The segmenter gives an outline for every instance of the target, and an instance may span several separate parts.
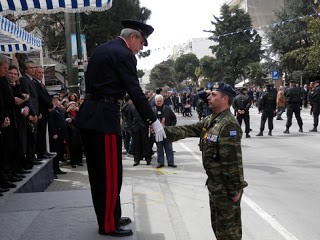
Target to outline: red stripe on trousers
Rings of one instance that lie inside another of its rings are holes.
[[[105,218],[105,222],[104,224],[105,232],[112,232],[116,230],[115,226],[114,217],[115,206],[116,204],[118,192],[118,165],[117,148],[116,135],[112,134],[105,134],[105,155],[106,177],[106,197]]]

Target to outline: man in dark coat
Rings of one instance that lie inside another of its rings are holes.
[[[273,124],[273,119],[275,115],[276,109],[276,97],[275,95],[272,91],[273,84],[268,84],[266,88],[267,88],[267,91],[261,96],[259,101],[258,103],[258,107],[259,113],[262,112],[261,120],[260,125],[260,132],[256,135],[259,136],[263,136],[263,133],[266,121],[268,118],[268,127],[269,131],[267,135],[272,136]]]
[[[46,141],[46,137],[48,117],[48,109],[52,109],[53,107],[49,94],[46,88],[42,82],[42,80],[44,76],[44,69],[41,67],[36,67],[35,70],[35,74],[33,80],[38,92],[39,114],[38,125],[38,129],[36,139],[37,137],[37,158],[40,159],[50,158],[52,156],[51,154],[47,152]]]
[[[147,46],[147,38],[153,31],[152,27],[141,22],[130,20],[124,20],[122,23],[124,27],[119,37],[111,41],[98,46],[93,53],[90,58],[86,75],[86,98],[81,107],[78,116],[78,125],[81,129],[83,142],[85,150],[94,208],[96,213],[99,227],[99,234],[119,237],[132,235],[133,231],[121,228],[131,222],[130,218],[121,218],[121,212],[120,193],[122,182],[122,146],[120,120],[120,107],[122,100],[127,92],[144,122],[147,126],[151,125],[155,132],[156,141],[160,141],[166,136],[163,127],[154,114],[139,84],[136,67],[137,61],[134,55],[143,49],[143,45]]]
[[[285,94],[287,105],[287,116],[286,129],[283,133],[289,134],[289,128],[291,127],[293,114],[294,113],[298,123],[299,127],[299,132],[303,132],[302,124],[303,126],[303,124],[300,113],[301,109],[300,110],[301,102],[301,92],[300,88],[296,87],[294,81],[291,81],[290,86],[290,87],[286,89],[284,94]]]
[[[241,127],[242,123],[242,119],[243,121],[244,119],[245,127],[246,138],[250,138],[249,132],[251,131],[250,126],[250,119],[249,110],[251,105],[251,101],[249,97],[248,95],[247,97],[247,92],[246,88],[242,88],[240,91],[239,95],[236,96],[233,101],[232,106],[237,114],[236,117]]]
[[[317,128],[319,120],[320,108],[320,80],[316,80],[314,83],[314,88],[311,92],[311,93],[310,97],[312,98],[313,106],[313,116],[314,120],[313,125],[314,125],[313,129],[309,130],[311,132],[317,132]]]
[[[149,142],[149,128],[144,122],[141,118],[137,110],[133,104],[130,104],[129,108],[127,122],[128,120],[128,128],[129,128],[132,135],[133,140],[134,144],[133,150],[134,162],[133,166],[136,166],[140,164],[140,160],[143,160],[143,157],[146,161],[147,165],[151,165],[152,153],[152,149],[148,147],[150,143]]]
[[[38,103],[39,94],[37,86],[35,84],[33,79],[35,71],[35,63],[28,59],[25,63],[25,73],[20,79],[21,91],[29,95],[30,99],[28,100],[30,109],[30,113],[28,117],[29,118],[27,130],[27,155],[26,153],[27,162],[32,163],[36,165],[42,164],[37,161],[35,156],[36,138],[37,130],[37,126],[39,111],[39,101]]]

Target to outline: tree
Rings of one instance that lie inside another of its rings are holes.
[[[281,24],[272,25],[266,33],[268,40],[271,44],[271,51],[281,57],[282,65],[289,78],[296,75],[294,72],[299,70],[299,73],[305,69],[307,63],[298,55],[306,57],[306,53],[305,49],[310,47],[312,43],[311,38],[311,33],[307,31],[308,25],[310,18],[306,16],[314,13],[319,5],[317,1],[303,0],[284,0],[284,6],[280,10],[275,12],[276,19],[274,21]]]
[[[172,61],[168,60],[170,62],[165,61],[159,64],[155,65],[151,71],[150,76],[150,84],[147,85],[147,89],[151,90],[155,90],[153,89],[166,86],[172,87],[175,87],[176,83],[175,84],[174,77],[175,73],[174,69],[170,66],[171,62]]]
[[[194,53],[190,53],[188,54],[183,55],[176,59],[173,66],[176,73],[176,79],[179,83],[180,82],[189,78],[193,81],[195,82],[197,79],[195,72],[196,69],[199,65],[199,60]]]
[[[121,20],[126,19],[133,19],[145,22],[150,18],[151,12],[150,10],[144,7],[140,7],[140,0],[118,0],[113,2],[112,7],[106,12],[97,12],[85,13],[82,18],[84,27],[83,32],[85,33],[87,41],[87,48],[89,56],[95,48],[99,45],[105,42],[113,39],[120,34],[122,27]]]
[[[264,71],[262,64],[258,63],[251,63],[247,65],[244,70],[245,76],[246,77],[253,81],[256,86],[262,86],[264,82],[263,79],[263,78],[267,76],[267,75]]]
[[[213,54],[215,54],[216,58],[214,65],[215,74],[218,74],[217,78],[229,84],[234,85],[236,79],[244,77],[244,68],[250,63],[259,62],[263,53],[261,49],[261,38],[255,30],[246,30],[252,28],[251,18],[248,13],[238,7],[231,8],[225,3],[221,8],[221,16],[219,17],[214,16],[215,21],[211,21],[214,26],[214,30],[208,30],[212,35],[209,39],[219,43],[216,45],[211,47]]]

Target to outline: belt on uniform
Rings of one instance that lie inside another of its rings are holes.
[[[123,101],[121,99],[117,99],[113,97],[103,95],[99,95],[99,96],[88,93],[85,95],[85,99],[90,100],[103,102],[108,103],[116,104],[120,106],[121,106]]]

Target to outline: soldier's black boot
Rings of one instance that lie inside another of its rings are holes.
[[[303,128],[301,126],[299,129],[299,132],[303,132]]]
[[[288,127],[283,133],[289,134],[290,133]]]
[[[272,136],[272,130],[269,130],[268,135],[271,136]]]
[[[317,127],[313,127],[314,128],[308,131],[310,132],[317,132]]]
[[[252,137],[248,134],[250,133],[246,133],[246,138],[250,138]]]
[[[261,131],[255,136],[263,136],[263,132]]]

